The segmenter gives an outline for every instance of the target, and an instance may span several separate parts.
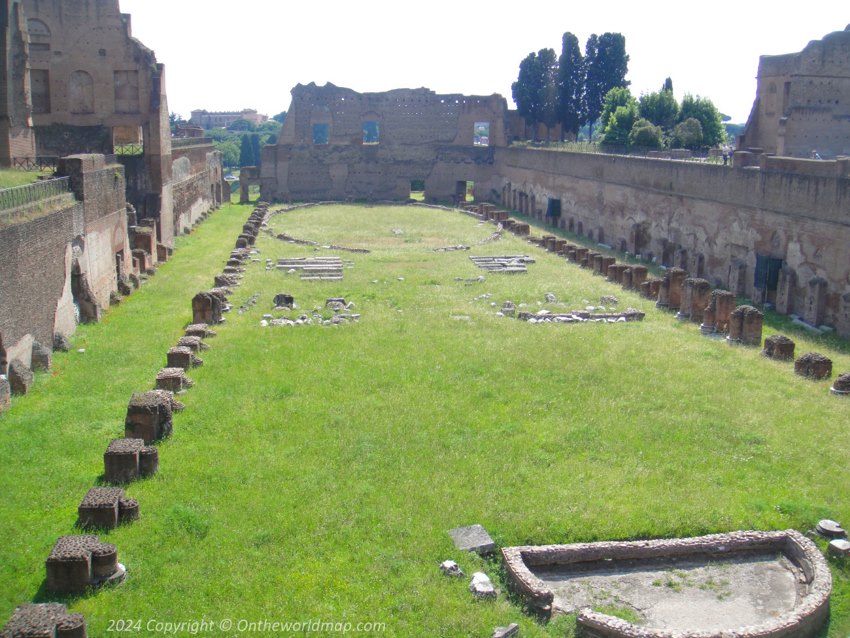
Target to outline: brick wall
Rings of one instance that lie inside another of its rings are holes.
[[[0,229],[0,332],[4,346],[8,351],[29,333],[43,345],[52,346],[57,302],[62,295],[66,282],[66,247],[74,238],[74,217],[82,217],[82,205],[77,204],[31,221]]]

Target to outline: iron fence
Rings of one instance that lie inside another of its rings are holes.
[[[6,211],[68,193],[70,192],[70,177],[65,177],[38,181],[27,185],[9,188],[0,190],[0,211]]]
[[[114,144],[114,154],[118,156],[133,156],[144,155],[144,144],[138,143],[133,143],[129,144]]]
[[[12,158],[12,168],[30,171],[35,171],[56,170],[59,157],[49,156],[30,158]]]

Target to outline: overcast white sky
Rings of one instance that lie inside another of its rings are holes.
[[[645,0],[561,1],[469,0],[301,0],[120,0],[121,11],[132,14],[133,35],[155,51],[158,61],[165,63],[169,108],[188,119],[192,109],[224,111],[254,108],[270,116],[288,108],[291,88],[298,83],[331,83],[363,92],[425,86],[439,93],[502,94],[512,106],[510,85],[516,78],[520,61],[530,52],[549,47],[560,53],[561,37],[566,30],[576,34],[582,47],[590,33],[617,32],[625,34],[632,93],[657,90],[670,75],[678,99],[686,92],[708,97],[735,122],[745,122],[754,99],[759,55],[798,52],[811,40],[845,28],[850,22],[850,3],[845,0],[735,0]]]

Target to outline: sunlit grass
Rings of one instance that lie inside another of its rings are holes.
[[[171,439],[162,443],[160,474],[127,489],[141,504],[141,521],[106,534],[130,572],[125,585],[70,602],[73,610],[86,614],[92,636],[104,635],[110,619],[259,619],[387,622],[386,636],[489,636],[494,626],[519,622],[524,636],[563,635],[568,619],[542,626],[505,596],[491,604],[475,603],[462,582],[443,578],[436,567],[442,559],[456,559],[467,573],[483,568],[505,589],[497,563],[458,553],[445,530],[474,522],[484,525],[500,545],[666,537],[745,529],[809,529],[822,516],[850,521],[850,486],[841,478],[848,460],[847,401],[829,395],[828,385],[795,378],[791,364],[766,361],[757,351],[703,338],[694,324],[680,323],[648,302],[511,236],[467,251],[436,253],[434,247],[477,244],[494,230],[463,215],[425,208],[336,206],[274,215],[270,231],[323,243],[371,249],[366,255],[288,244],[261,233],[257,258],[230,299],[237,307],[256,294],[259,303],[243,314],[232,311],[203,356]],[[230,205],[181,242],[171,262],[99,325],[81,327],[73,345],[87,352],[57,355],[54,373],[38,376],[36,390],[0,418],[0,487],[6,495],[0,504],[0,618],[40,594],[46,557],[56,537],[73,531],[76,505],[102,472],[102,454],[110,438],[120,436],[130,393],[148,388],[190,315],[190,298],[220,270],[251,208]],[[535,325],[495,316],[504,300],[555,310],[583,308],[609,294],[648,313],[644,322],[631,324]],[[278,292],[291,293],[306,314],[333,296],[353,300],[360,322],[336,327],[260,327]],[[309,282],[264,266],[267,257],[331,255],[353,262],[341,282]],[[463,282],[481,275],[468,256],[523,253],[536,257],[527,275],[486,275],[484,283]],[[846,636],[850,620],[847,568],[839,569],[830,635]],[[832,351],[836,372],[850,369],[849,356]],[[543,304],[547,292],[557,295],[556,304]],[[812,345],[797,339],[800,353]]]

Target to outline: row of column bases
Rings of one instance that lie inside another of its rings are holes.
[[[764,314],[752,305],[737,305],[736,295],[730,291],[712,288],[711,282],[701,278],[690,278],[684,269],[676,267],[668,269],[661,278],[648,277],[648,267],[637,264],[619,264],[614,258],[571,243],[565,239],[550,235],[540,237],[530,236],[529,241],[586,269],[592,269],[594,275],[604,276],[609,281],[638,292],[644,297],[655,301],[658,308],[675,311],[678,319],[697,323],[705,336],[725,337],[728,343],[758,347],[762,345]],[[795,371],[798,375],[817,380],[826,379],[832,377],[832,361],[820,353],[808,352],[795,361]],[[794,360],[795,343],[783,334],[765,338],[763,354],[767,357],[779,360]],[[831,389],[834,394],[850,395],[850,373],[844,373],[837,378]]]
[[[167,354],[167,367],[158,372],[155,390],[132,394],[125,421],[125,438],[111,440],[104,454],[104,480],[113,486],[91,488],[78,507],[78,525],[82,530],[109,529],[139,519],[139,501],[126,497],[122,485],[154,475],[159,469],[158,448],[153,444],[171,434],[173,412],[183,409],[183,404],[174,399],[174,394],[191,385],[184,372],[203,363],[197,354],[208,347],[202,339],[216,335],[206,324],[224,322],[221,312],[226,312],[229,289],[218,287],[207,293],[201,293],[193,299],[194,318],[207,317],[212,313],[196,310],[196,299],[211,300],[216,310],[212,321],[196,321],[185,329],[185,335]],[[118,561],[116,545],[101,542],[97,536],[86,534],[64,535],[58,539],[46,561],[46,590],[52,594],[63,596],[79,595],[94,587],[120,582],[126,577],[126,569]],[[87,638],[86,622],[82,615],[68,613],[66,606],[59,603],[21,604],[0,632],[1,637],[12,636],[26,638],[49,635],[58,638]],[[248,235],[255,239],[267,210],[267,206],[254,211],[239,240]],[[248,251],[243,248],[232,252],[227,268],[239,269],[248,258]],[[235,283],[239,276],[222,275],[229,283]]]

